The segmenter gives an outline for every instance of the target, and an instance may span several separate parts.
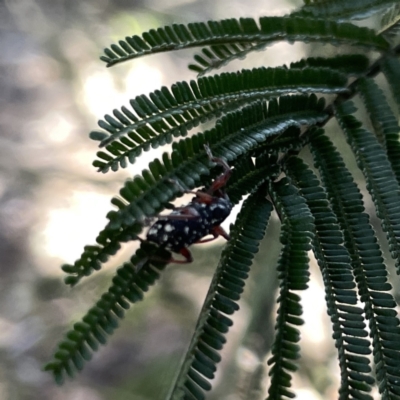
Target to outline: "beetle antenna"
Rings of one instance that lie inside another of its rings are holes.
[[[210,148],[208,144],[204,144],[204,148],[208,157],[210,160],[210,161],[220,165],[224,168],[224,172],[232,171],[231,170],[229,166],[224,159],[213,156],[213,155]]]
[[[207,191],[207,193],[212,194],[217,193],[215,192],[222,191],[223,194],[223,192],[222,188],[225,186],[230,177],[232,173],[232,170],[224,159],[216,157],[213,156],[209,147],[208,144],[205,144],[204,147],[207,154],[210,160],[210,161],[222,166],[224,170],[223,174],[217,178],[215,180],[211,186]]]

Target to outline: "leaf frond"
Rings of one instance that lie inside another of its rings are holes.
[[[120,248],[120,243],[136,239],[142,230],[145,220],[159,214],[167,204],[183,194],[170,180],[176,181],[185,188],[192,189],[208,182],[206,176],[209,175],[210,163],[203,144],[208,144],[214,155],[226,158],[230,162],[234,163],[238,157],[258,147],[260,143],[285,131],[289,126],[312,125],[323,121],[328,117],[323,111],[324,99],[319,99],[314,95],[296,95],[294,96],[282,96],[279,100],[275,99],[270,101],[267,108],[266,103],[256,103],[236,112],[228,114],[218,122],[216,128],[182,140],[174,145],[174,152],[170,155],[164,153],[161,161],[156,159],[149,164],[149,169],[143,171],[142,175],[126,181],[119,193],[120,197],[113,198],[111,202],[120,209],[108,212],[109,222],[96,239],[97,245],[87,246],[79,259],[72,265],[64,265],[62,270],[71,275],[66,278],[66,283],[74,285],[84,276],[88,276],[95,270],[99,270],[104,262]],[[227,191],[230,195],[230,187],[234,188],[235,193],[233,199],[239,201],[240,197],[255,189],[249,186],[252,177],[262,175],[258,167],[252,176],[239,176],[235,174],[230,180]],[[262,179],[269,177],[275,171],[269,170]],[[216,177],[216,169],[210,176]]]
[[[325,68],[307,68],[290,70],[286,68],[278,68],[260,68],[233,73],[225,73],[211,77],[201,78],[198,82],[192,81],[190,85],[182,82],[173,85],[170,92],[165,86],[162,90],[150,94],[151,101],[145,96],[139,96],[131,101],[133,112],[122,106],[121,112],[114,110],[114,117],[106,115],[104,120],[99,121],[99,125],[105,132],[91,132],[91,138],[95,140],[101,140],[100,147],[106,146],[107,153],[103,151],[96,154],[100,158],[94,162],[94,166],[105,172],[118,169],[118,165],[127,166],[127,160],[132,163],[141,152],[172,141],[173,137],[186,136],[188,130],[210,119],[258,100],[265,100],[288,93],[338,93],[346,91],[346,76],[336,71]],[[123,112],[130,118],[123,117]],[[146,109],[144,104],[147,98]]]
[[[346,136],[346,138],[356,157],[357,163],[364,175],[367,184],[367,188],[374,202],[377,215],[382,220],[382,227],[387,237],[390,252],[395,262],[398,275],[400,272],[400,264],[398,256],[400,253],[400,238],[398,234],[398,227],[400,223],[400,213],[398,205],[400,204],[400,191],[399,184],[389,162],[387,155],[375,136],[369,131],[363,128],[361,123],[352,115],[356,110],[352,102],[348,101],[337,107],[337,119]]]
[[[315,233],[312,243],[313,252],[320,268],[325,288],[325,297],[329,314],[332,322],[333,336],[338,353],[339,363],[341,374],[341,386],[339,392],[339,400],[354,398],[373,399],[368,394],[374,381],[371,375],[370,360],[365,356],[371,354],[370,341],[366,339],[368,335],[362,309],[357,306],[357,295],[354,289],[356,285],[352,274],[351,259],[346,248],[342,245],[344,238],[336,217],[330,207],[326,192],[321,186],[316,176],[300,158],[290,157],[286,165],[288,174],[303,195],[315,220]]]
[[[266,190],[264,184],[245,201],[241,210],[231,231],[231,238],[227,243],[218,266],[215,272],[207,295],[199,317],[198,322],[184,361],[177,377],[173,390],[168,398],[172,399],[179,398],[179,394],[183,391],[189,398],[204,399],[204,390],[211,390],[211,385],[209,380],[213,378],[221,357],[219,353],[226,341],[225,337],[233,321],[226,315],[231,315],[239,309],[238,302],[244,289],[245,283],[251,267],[254,256],[258,252],[259,243],[263,239],[272,209],[272,205],[266,198]]]
[[[391,6],[394,2],[393,0],[356,0],[349,2],[345,0],[315,0],[317,1],[310,0],[304,2],[307,4],[298,11],[291,15],[311,16],[318,18],[324,17],[337,19],[338,20],[350,20],[365,19],[386,9]]]
[[[307,43],[314,42],[329,43],[333,45],[345,44],[380,49],[387,46],[384,39],[376,41],[377,37],[371,30],[358,31],[357,26],[346,23],[338,23],[334,21],[328,21],[325,19],[317,19],[289,16],[283,17],[264,17],[260,18],[261,31],[255,38],[249,42],[235,42],[228,40],[219,44],[214,44],[202,49],[202,54],[198,54],[194,56],[196,64],[190,64],[189,68],[197,73],[201,76],[215,69],[226,65],[232,60],[245,58],[251,52],[263,50],[266,47],[278,41],[286,40],[290,43],[297,41],[301,41]],[[255,34],[258,28],[254,21],[249,22]]]
[[[276,157],[267,155],[257,157],[255,162],[246,154],[238,159],[229,182],[228,183],[226,189],[230,199],[234,204],[238,204],[239,202],[245,194],[250,194],[256,191],[265,181],[274,179],[281,171],[276,161]]]
[[[259,144],[268,137],[272,140],[273,136],[281,132],[283,128],[298,125],[311,125],[322,122],[328,118],[328,115],[322,111],[325,104],[323,97],[319,101],[315,95],[308,96],[304,95],[282,96],[278,99],[272,99],[264,112],[262,103],[256,102],[239,110],[230,112],[217,121],[215,128],[201,134],[206,137],[207,142],[214,143],[233,140],[237,143],[241,141],[247,142],[256,140]],[[121,165],[126,153],[116,156],[109,156],[110,160],[100,168],[104,171],[111,166],[115,170]],[[192,136],[189,140],[193,137],[199,136],[197,134]],[[175,142],[172,148],[176,148]],[[248,135],[249,139],[245,140]]]
[[[396,308],[396,303],[390,292],[392,287],[387,281],[387,272],[379,245],[376,238],[376,234],[370,224],[369,217],[365,212],[361,194],[350,173],[346,168],[341,156],[321,129],[311,136],[311,149],[316,165],[320,172],[334,211],[344,234],[345,245],[349,252],[351,259],[351,263],[357,283],[360,300],[364,303],[365,315],[369,323],[370,335],[372,340],[374,361],[376,366],[376,374],[381,395],[385,398],[389,399],[397,394],[391,382],[400,377],[400,353],[396,348],[395,342],[400,343],[400,331]]]
[[[97,351],[100,345],[104,345],[109,337],[118,326],[118,320],[123,318],[130,305],[142,300],[149,287],[159,278],[159,274],[165,267],[167,263],[152,261],[153,269],[147,262],[139,272],[135,272],[135,266],[141,261],[153,256],[163,259],[168,259],[170,255],[166,250],[160,249],[149,243],[143,243],[131,260],[118,269],[107,292],[102,295],[100,300],[90,309],[80,322],[75,323],[72,329],[67,332],[64,340],[60,342],[51,362],[46,365],[44,369],[52,372],[57,383],[62,384],[66,375],[73,377],[76,371],[84,367],[85,361],[89,361],[92,357],[93,352]]]
[[[359,84],[360,94],[366,107],[377,137],[380,143],[385,149],[389,160],[398,182],[400,182],[400,128],[396,118],[383,92],[372,78],[364,78],[359,80]]]
[[[235,209],[241,207],[213,277],[190,344],[168,399],[203,400],[211,389],[228,335],[256,253],[263,238],[274,206],[281,221],[281,250],[277,265],[279,283],[274,342],[270,349],[268,321],[254,323],[247,336],[253,338],[256,331],[264,339],[260,346],[249,345],[259,361],[257,372],[246,372],[247,397],[252,397],[266,365],[261,360],[271,350],[268,400],[279,400],[295,397],[292,381],[301,352],[299,326],[303,323],[300,291],[307,290],[311,249],[321,272],[340,372],[339,400],[372,400],[370,389],[376,384],[383,400],[400,399],[400,319],[379,241],[363,203],[363,196],[342,154],[321,128],[332,118],[336,118],[362,173],[387,239],[390,253],[400,275],[400,126],[379,81],[382,71],[400,112],[400,2],[396,0],[304,0],[305,6],[284,17],[244,18],[171,25],[126,38],[105,49],[101,59],[108,67],[147,55],[196,48],[190,69],[202,77],[189,81],[182,81],[130,100],[128,104],[105,115],[90,136],[100,147],[93,165],[101,172],[115,171],[134,163],[144,152],[171,144],[171,152],[164,152],[137,175],[125,182],[112,200],[106,226],[98,235],[94,245],[85,246],[79,260],[61,267],[66,274],[65,282],[72,286],[101,268],[127,242],[137,241],[139,248],[116,272],[108,289],[80,321],[74,324],[59,344],[50,363],[45,366],[58,383],[78,372],[115,330],[131,305],[141,300],[173,260],[170,252],[148,241],[144,229],[164,211],[178,198],[199,188],[213,197],[198,195],[192,202],[201,202],[207,212],[215,211],[214,200],[227,194]],[[328,45],[327,53],[318,46],[311,51],[328,57],[310,57],[275,68],[257,68],[208,76],[201,76],[255,52],[269,50],[278,42]],[[271,307],[271,289],[266,297],[258,291],[273,287],[265,268],[258,277],[256,299],[252,306],[254,321],[265,320],[265,310]],[[362,100],[366,113],[362,121],[373,126],[370,132],[356,117],[354,104],[350,100],[354,97]],[[200,217],[196,221],[206,233],[217,234],[220,227],[207,225]],[[311,150],[313,166],[304,162],[309,157],[304,148]],[[204,123],[214,123],[212,130],[198,129]],[[185,225],[188,244],[193,239]],[[328,95],[328,106],[320,95]],[[375,30],[360,26],[376,26]]]
[[[128,37],[105,49],[101,60],[105,62],[110,66],[147,55],[163,52],[205,46],[210,46],[203,50],[203,54],[196,57],[198,65],[190,67],[200,73],[207,72],[215,66],[218,67],[236,58],[242,58],[252,51],[260,50],[273,42],[285,40],[291,42],[298,41],[331,43],[335,45],[344,44],[359,46],[365,46],[372,49],[385,50],[388,46],[384,38],[375,35],[372,30],[347,23],[292,16],[278,17],[261,17],[258,25],[253,18],[230,19],[219,21],[208,21],[207,23],[175,24],[143,33],[142,37],[136,36]]]
[[[74,264],[65,264],[60,268],[68,275],[64,280],[65,284],[73,286],[77,284],[83,277],[91,275],[93,271],[97,271],[101,269],[102,265],[108,261],[110,257],[115,255],[121,249],[121,243],[136,240],[142,229],[142,224],[134,224],[129,231],[111,231],[107,229],[103,229],[96,238],[97,244],[85,246],[84,250],[79,259],[74,262]]]
[[[272,346],[272,356],[267,363],[272,366],[269,373],[271,380],[268,399],[280,399],[284,397],[292,398],[294,394],[288,389],[291,385],[291,372],[296,371],[298,366],[294,363],[300,356],[300,348],[298,344],[300,337],[300,331],[295,327],[304,323],[301,317],[302,313],[302,307],[300,303],[300,297],[294,291],[303,290],[308,287],[309,275],[309,259],[307,253],[311,248],[311,240],[314,233],[314,220],[303,197],[299,193],[297,189],[291,184],[289,179],[285,178],[270,186],[269,192],[282,223],[280,239],[283,246],[279,259],[277,268],[280,287],[278,300],[279,306],[277,313],[274,342]]]
[[[366,72],[369,64],[369,60],[366,56],[359,54],[352,54],[350,55],[338,55],[334,57],[325,58],[323,57],[313,57],[305,58],[301,60],[290,64],[289,68],[303,68],[307,67],[322,68],[327,68],[340,71],[345,74],[350,76],[354,75],[357,76],[362,74]]]
[[[397,108],[400,113],[400,62],[398,58],[393,56],[384,58],[382,65],[382,71],[385,77],[388,82],[393,96],[396,102]]]
[[[129,204],[120,205],[120,210],[109,216],[112,229],[119,229],[122,225],[130,226],[134,220],[142,220],[146,217],[151,217],[155,215],[154,209],[158,208],[160,204],[174,199],[163,192],[166,181],[171,180],[177,181],[184,187],[192,189],[202,183],[201,176],[209,174],[210,162],[204,149],[205,143],[209,146],[215,156],[224,158],[233,163],[240,156],[256,148],[258,144],[285,131],[289,126],[312,125],[324,120],[328,117],[323,111],[324,101],[313,96],[297,95],[299,96],[284,96],[277,100],[270,101],[267,108],[265,103],[255,103],[236,113],[229,114],[218,123],[216,128],[182,140],[174,144],[171,156],[164,152],[163,163],[157,160],[149,165],[149,170],[144,171],[141,178],[137,177],[132,181],[127,181],[120,193],[121,197]],[[134,204],[142,210],[132,213],[131,209]]]
[[[381,19],[379,25],[378,33],[382,34],[386,38],[389,40],[394,37],[398,34],[400,18],[400,4],[397,2],[393,2],[392,6],[386,9],[382,14]]]

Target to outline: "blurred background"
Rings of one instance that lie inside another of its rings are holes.
[[[127,178],[137,173],[159,154],[155,151],[145,155],[132,167],[105,175],[96,172],[91,164],[97,150],[96,143],[88,139],[88,134],[104,114],[129,103],[130,98],[194,76],[187,68],[194,50],[148,57],[108,69],[99,59],[103,48],[122,38],[164,25],[244,16],[257,18],[262,15],[282,15],[299,6],[301,1],[179,0],[115,0],[87,0],[82,2],[62,0],[1,0],[0,5],[0,356],[0,400],[87,400],[129,399],[133,400],[164,399],[187,346],[224,241],[193,247],[194,263],[188,266],[171,265],[156,286],[147,294],[145,301],[133,307],[117,331],[78,376],[59,387],[41,367],[49,360],[66,330],[82,317],[108,287],[113,271],[131,255],[135,247],[128,244],[104,269],[71,289],[63,284],[62,263],[71,263],[80,256],[84,245],[93,243],[98,232],[106,223],[105,215],[112,207],[109,201]],[[224,360],[214,382],[215,390],[209,398],[232,400],[261,398],[267,382],[263,377],[265,361],[272,340],[276,287],[275,264],[263,262],[267,255],[276,261],[279,251],[278,242],[266,239],[258,256],[224,353]],[[338,370],[318,269],[313,264],[310,290],[302,295],[307,323],[302,329],[303,345],[301,368],[294,380],[299,399],[333,399],[337,397]],[[279,44],[270,51],[254,54],[243,62],[231,63],[230,70],[263,65],[276,66],[300,59],[308,51],[304,45]],[[274,215],[266,237],[279,237],[279,226]],[[252,309],[264,318],[252,319]]]

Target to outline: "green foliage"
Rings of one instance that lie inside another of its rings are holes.
[[[100,143],[94,166],[104,173],[131,165],[145,151],[172,143],[172,152],[155,159],[140,174],[126,181],[111,203],[116,207],[107,214],[108,222],[96,239],[96,245],[86,246],[80,258],[72,265],[64,265],[65,282],[72,286],[101,268],[120,248],[122,243],[137,240],[150,218],[154,218],[187,190],[208,186],[220,173],[220,167],[209,160],[203,145],[208,145],[214,155],[227,161],[233,171],[225,190],[236,207],[245,198],[213,277],[190,344],[168,398],[203,399],[210,389],[233,321],[230,316],[235,313],[274,206],[281,223],[281,252],[276,268],[279,281],[278,309],[269,365],[268,399],[293,398],[292,377],[298,368],[302,350],[299,327],[303,322],[300,292],[308,289],[310,250],[317,261],[324,286],[327,311],[330,317],[340,372],[339,399],[371,399],[370,391],[376,384],[383,399],[400,399],[400,327],[388,272],[389,261],[385,262],[371,219],[364,206],[364,195],[346,165],[346,158],[329,137],[329,129],[334,129],[335,143],[346,140],[363,175],[387,241],[391,258],[400,274],[400,160],[399,127],[396,114],[400,108],[400,47],[393,44],[398,40],[399,8],[397,2],[380,0],[334,1],[306,1],[306,6],[286,17],[261,17],[259,23],[247,18],[169,26],[127,38],[105,50],[102,60],[109,66],[150,54],[196,47],[201,49],[190,68],[201,75],[278,41],[332,44],[336,46],[329,55],[305,58],[286,66],[238,71],[183,81],[131,100],[129,108],[116,109],[99,122],[100,130],[91,132],[90,137]],[[171,254],[161,247],[143,241],[136,253],[117,270],[108,291],[66,335],[46,368],[62,383],[66,374],[73,376],[116,328],[130,306],[140,300],[164,271]],[[378,32],[352,23],[381,15]],[[391,103],[376,77],[380,72],[390,88],[397,110],[392,110]],[[194,133],[189,132],[209,120],[216,123],[211,129]],[[311,151],[312,161],[302,154],[305,147]],[[359,112],[354,104],[363,104]],[[265,258],[265,272],[270,261]]]
[[[267,122],[260,126],[259,131],[264,132],[272,131],[278,119],[285,125],[296,124],[295,120],[307,118],[320,120],[325,118],[321,113],[323,108],[323,100],[317,102],[315,95],[309,98],[301,97],[289,97],[283,96],[278,99],[272,97],[270,106],[266,115],[262,115],[261,105],[255,107],[250,106],[236,113],[230,112],[226,118],[222,118],[214,130],[204,132],[203,137],[210,141],[217,135],[227,141],[236,140],[243,141],[243,134],[241,130],[244,125],[239,121],[251,119],[257,122],[259,118],[266,119],[270,117],[274,118],[271,124],[271,129],[266,129]],[[135,133],[135,125],[130,125],[115,132],[109,137],[104,139],[102,143],[113,142],[106,147],[110,154],[103,152],[96,153],[101,160],[97,160],[92,164],[103,172],[107,172],[110,168],[114,171],[118,170],[119,166],[125,167],[128,161],[133,164],[137,156],[141,154],[142,150],[149,150],[150,146],[155,147],[159,145],[172,142],[173,137],[187,136],[187,126],[194,127],[199,123],[199,119],[193,120],[189,114],[180,115],[181,125],[179,130],[166,126],[171,115],[167,118],[163,112],[159,117],[166,127],[165,131],[157,135],[153,130],[152,135],[142,135],[141,144],[138,139],[139,128]],[[336,81],[329,88],[326,82],[330,78],[325,76],[326,69],[302,69],[303,81],[306,73],[310,79],[309,86],[295,89],[304,92],[312,91],[329,92],[337,92],[344,91],[345,77],[337,73],[331,77]],[[256,101],[261,97],[269,97],[278,94],[274,92],[263,91],[263,95],[258,93],[254,96],[254,91],[244,89],[245,84],[242,85],[229,96],[232,101],[228,101],[226,109],[233,110],[241,106],[250,99]],[[272,69],[271,80],[275,79],[279,75],[287,75],[288,70],[280,69],[277,71]],[[286,91],[293,91],[296,85],[292,83],[287,87],[279,90],[282,94]],[[221,104],[225,101],[220,98],[216,103],[221,111],[225,109]],[[201,105],[196,102],[191,109],[195,114]],[[122,135],[128,131],[129,138],[122,138],[119,142],[115,139]],[[203,122],[215,115],[209,112],[207,117],[203,116]],[[259,140],[260,133],[254,133],[254,140]],[[319,87],[313,86],[317,81],[321,83]],[[256,81],[262,79],[257,73]],[[155,116],[151,116],[152,121],[157,118]],[[136,143],[130,140],[135,138]],[[261,115],[256,118],[255,114]],[[186,117],[186,122],[182,119]],[[249,114],[253,114],[252,118]]]
[[[201,312],[198,321],[194,335],[188,349],[189,356],[182,365],[173,391],[178,397],[182,391],[188,397],[203,398],[202,390],[211,390],[211,385],[206,379],[213,379],[217,368],[216,364],[222,359],[219,353],[226,341],[225,336],[233,322],[225,315],[231,315],[239,309],[238,302],[245,285],[255,252],[257,252],[259,244],[263,238],[272,208],[271,204],[266,198],[266,188],[263,184],[256,192],[248,197],[243,206],[231,231],[232,235],[223,253],[219,264],[214,275]]]
[[[341,104],[337,109],[338,120],[356,157],[358,165],[365,177],[367,183],[367,187],[373,199],[378,217],[382,220],[382,227],[386,233],[391,253],[396,262],[397,271],[400,273],[400,269],[398,256],[400,253],[400,239],[398,227],[400,222],[400,211],[398,207],[400,200],[400,191],[399,184],[394,173],[386,152],[379,142],[377,135],[362,127],[362,123],[355,118],[351,113],[356,111],[351,101]]]
[[[343,245],[343,233],[338,223],[337,218],[330,206],[327,195],[314,173],[299,159],[292,157],[287,164],[288,172],[300,189],[315,220],[315,235],[312,242],[313,252],[320,268],[325,287],[325,295],[329,314],[331,318],[335,345],[339,350],[339,364],[341,372],[341,387],[339,393],[339,399],[359,398],[372,399],[364,393],[371,390],[370,385],[375,381],[372,377],[365,374],[372,372],[369,366],[370,360],[364,356],[370,354],[370,341],[364,338],[368,336],[362,314],[363,310],[357,306],[357,295],[354,289],[356,285],[348,250]]]
[[[97,350],[100,344],[105,344],[108,336],[118,327],[118,319],[124,318],[125,310],[130,309],[130,304],[142,300],[149,287],[155,283],[159,276],[159,271],[165,268],[166,263],[154,261],[152,264],[154,268],[150,268],[149,263],[145,264],[143,268],[136,272],[134,266],[151,256],[155,256],[164,259],[169,257],[169,253],[148,243],[143,243],[131,260],[118,269],[107,292],[103,294],[101,298],[87,313],[80,322],[74,324],[73,329],[68,332],[65,338],[59,345],[59,349],[54,355],[54,361],[47,364],[45,369],[52,371],[57,382],[63,383],[65,373],[72,377],[75,369],[81,370],[85,361],[91,360],[92,352]]]
[[[164,28],[160,28],[143,33],[142,37],[136,36],[128,37],[104,50],[104,54],[101,58],[109,66],[146,55],[162,52],[202,46],[210,46],[202,49],[203,55],[195,57],[196,61],[206,68],[192,66],[192,69],[203,73],[207,72],[212,68],[221,66],[236,58],[242,58],[252,51],[260,50],[278,40],[330,43],[336,45],[340,43],[355,46],[365,46],[369,49],[384,50],[388,48],[386,41],[371,30],[358,27],[349,23],[342,23],[331,20],[302,17],[286,16],[284,17],[263,17],[259,19],[260,28],[252,18],[233,19],[218,21],[209,21],[205,23],[191,23],[186,26],[174,24]],[[322,17],[326,18],[326,13],[322,13]]]
[[[215,156],[223,155],[230,161],[234,161],[247,151],[259,149],[267,140],[271,143],[288,128],[306,123],[310,125],[326,120],[328,116],[323,112],[324,104],[323,99],[317,100],[315,95],[300,95],[296,96],[285,96],[270,101],[267,108],[266,103],[256,103],[222,117],[214,129],[194,135],[189,139],[182,140],[175,145],[171,156],[164,152],[161,162],[158,158],[149,164],[149,170],[143,171],[142,176],[137,176],[132,180],[128,180],[120,191],[120,197],[112,199],[112,203],[118,207],[119,211],[110,211],[107,216],[109,223],[97,238],[98,245],[86,247],[80,259],[72,265],[64,265],[63,270],[69,274],[66,283],[74,285],[82,278],[101,268],[101,262],[104,262],[120,248],[120,243],[134,239],[140,232],[145,218],[153,217],[161,211],[161,205],[173,200],[180,191],[179,187],[169,181],[172,179],[188,189],[207,183],[200,178],[208,172],[209,161],[204,149],[204,144],[208,143]],[[237,179],[243,179],[246,175],[234,175],[228,185],[235,184]],[[251,124],[251,129],[244,130]],[[244,191],[241,196],[251,191]]]
[[[385,10],[390,9],[396,2],[392,0],[356,0],[349,2],[345,0],[340,0],[336,1],[330,0],[305,0],[306,5],[299,11],[292,14],[297,15],[319,17],[327,17],[342,20],[356,20],[365,18],[376,14],[381,13]]]
[[[321,174],[324,185],[328,191],[328,195],[344,236],[345,246],[348,250],[351,258],[351,263],[358,288],[359,298],[364,304],[364,311],[369,324],[373,346],[373,352],[376,369],[377,377],[383,388],[383,395],[389,398],[399,390],[390,383],[399,376],[400,371],[392,366],[400,356],[396,344],[400,339],[399,322],[397,318],[396,304],[390,292],[391,286],[387,281],[387,272],[379,245],[376,239],[376,235],[369,221],[369,217],[365,212],[361,194],[350,173],[346,168],[340,155],[322,131],[317,131],[311,138],[311,149],[317,166]]]
[[[270,371],[271,379],[271,385],[269,389],[269,398],[275,398],[285,396],[291,398],[294,394],[287,389],[291,387],[291,378],[290,371],[296,371],[297,366],[292,362],[300,357],[300,348],[297,344],[300,339],[300,332],[295,326],[305,323],[300,317],[302,313],[302,309],[299,296],[292,292],[307,289],[307,283],[310,275],[308,271],[309,259],[307,253],[311,248],[311,239],[314,234],[314,218],[311,214],[305,200],[299,193],[297,188],[290,184],[289,179],[285,178],[271,185],[270,193],[282,222],[282,228],[280,238],[283,246],[278,263],[277,270],[279,272],[280,288],[278,300],[279,306],[276,325],[276,335],[272,350],[272,356],[267,363],[273,365]]]
[[[400,62],[397,57],[388,56],[383,60],[382,67],[382,71],[384,75],[390,86],[392,93],[397,105],[398,110],[400,110],[400,79],[399,81],[400,73]]]

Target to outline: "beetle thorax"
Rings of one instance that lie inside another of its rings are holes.
[[[215,197],[211,203],[206,205],[204,208],[207,215],[206,218],[210,221],[212,226],[218,225],[224,221],[228,216],[232,210],[232,206],[231,202],[227,199],[223,198],[219,198]]]
[[[184,247],[191,245],[210,233],[213,228],[220,225],[229,215],[232,208],[232,204],[228,199],[216,197],[209,203],[198,202],[195,197],[185,208],[185,215],[181,209],[177,209],[170,214],[172,216],[182,216],[181,219],[170,218],[160,219],[155,222],[150,228],[147,234],[147,240],[165,246],[165,248],[178,252]]]

